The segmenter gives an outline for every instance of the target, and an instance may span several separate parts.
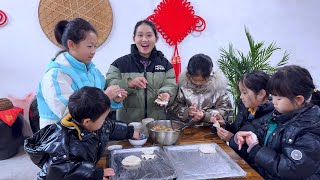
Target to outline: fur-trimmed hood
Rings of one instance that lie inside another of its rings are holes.
[[[195,92],[200,93],[206,93],[211,91],[212,94],[216,92],[225,92],[227,87],[228,82],[226,78],[222,72],[218,70],[219,71],[212,71],[210,77],[209,81],[204,85],[201,87],[197,87],[192,83],[190,79],[187,75],[187,71],[182,72],[179,77],[179,87],[184,87],[190,89],[191,89]]]

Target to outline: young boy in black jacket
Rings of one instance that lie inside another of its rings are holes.
[[[70,114],[63,118],[59,123],[46,126],[31,137],[25,140],[24,148],[32,160],[41,170],[38,174],[38,179],[88,179],[94,179],[101,180],[114,175],[114,171],[110,168],[106,169],[95,167],[105,148],[109,139],[116,140],[135,138],[139,138],[139,133],[134,131],[133,126],[128,126],[122,122],[105,120],[110,110],[110,101],[108,97],[101,89],[93,87],[83,87],[70,96],[68,104]]]

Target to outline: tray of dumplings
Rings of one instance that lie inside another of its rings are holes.
[[[112,150],[110,156],[109,162],[110,168],[114,169],[116,175],[110,178],[116,180],[140,179],[147,180],[152,180],[173,179],[177,177],[176,172],[171,162],[168,158],[164,151],[158,146],[154,146],[152,147],[146,147],[126,149],[122,149]]]
[[[187,145],[169,146],[163,147],[168,157],[171,161],[177,172],[178,178],[176,179],[201,179],[222,178],[226,178],[245,177],[246,173],[237,163],[232,160],[230,156],[215,143],[207,143],[205,144],[193,144]]]

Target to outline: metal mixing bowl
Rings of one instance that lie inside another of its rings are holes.
[[[161,125],[170,128],[175,129],[179,129],[179,128],[184,126],[184,123],[180,122],[181,121],[163,120],[157,120],[150,122],[146,125],[149,133],[149,136],[155,144],[164,145],[172,145],[178,143],[179,138],[183,135],[183,130],[169,131],[155,131],[150,129],[156,125]]]

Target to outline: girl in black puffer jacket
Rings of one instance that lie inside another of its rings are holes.
[[[46,126],[31,137],[25,140],[25,150],[35,164],[42,169],[38,174],[38,179],[68,179],[72,180],[85,179],[94,179],[101,180],[114,175],[114,171],[109,168],[106,169],[95,167],[105,148],[109,139],[115,140],[128,139],[133,137],[138,139],[139,133],[135,132],[132,126],[128,126],[124,123],[113,121],[105,120],[110,110],[110,100],[101,89],[93,87],[83,87],[70,96],[68,106],[70,114],[63,118],[59,123]]]
[[[267,179],[320,179],[320,110],[318,105],[320,105],[320,93],[316,89],[311,76],[307,69],[295,65],[291,65],[279,69],[271,78],[268,84],[268,90],[273,96],[273,103],[276,110],[273,116],[268,119],[268,129],[264,135],[254,133],[250,131],[240,131],[235,136],[235,141],[241,150],[243,144],[247,144],[249,156],[254,162],[260,174]],[[257,138],[257,136],[264,136],[263,142]]]
[[[269,80],[269,75],[264,72],[259,70],[255,70],[255,71],[248,73],[241,77],[239,84],[239,89],[241,93],[240,97],[241,101],[238,104],[238,112],[236,116],[235,120],[232,124],[226,123],[225,129],[221,128],[217,128],[217,133],[220,138],[227,141],[231,144],[233,140],[233,135],[239,131],[245,124],[251,124],[256,122],[256,119],[264,117],[273,112],[273,105],[268,100],[269,94],[266,89],[267,88],[267,84]],[[237,146],[236,148],[231,147],[235,150],[237,150]]]

